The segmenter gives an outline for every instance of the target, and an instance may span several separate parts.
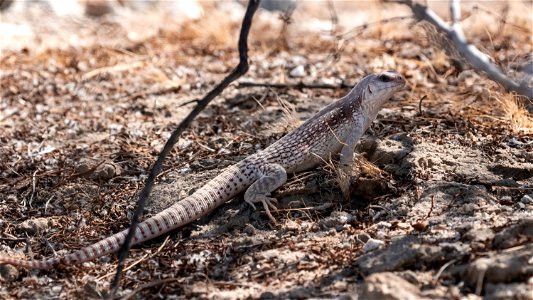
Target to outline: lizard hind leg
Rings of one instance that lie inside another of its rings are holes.
[[[269,197],[271,192],[272,192],[287,182],[287,174],[285,169],[281,165],[272,163],[273,164],[267,164],[259,167],[259,172],[260,176],[258,180],[253,183],[246,191],[243,199],[254,208],[252,209],[256,209],[255,204],[258,203],[262,203],[266,213],[273,223],[277,222],[270,212],[269,208],[276,209],[277,200],[275,198]]]

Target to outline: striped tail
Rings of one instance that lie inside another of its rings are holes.
[[[161,212],[139,224],[133,238],[133,245],[152,239],[174,229],[187,224],[207,214],[242,191],[255,180],[257,171],[253,167],[242,162],[228,168],[190,196],[182,200]],[[118,251],[123,243],[129,229],[126,229],[94,244],[62,257],[57,257],[44,260],[35,260],[29,261],[12,258],[0,253],[0,264],[9,264],[30,269],[50,269],[60,264],[70,265],[89,261],[107,254]]]

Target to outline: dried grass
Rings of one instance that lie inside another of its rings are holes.
[[[533,134],[533,115],[529,114],[522,102],[518,97],[512,94],[505,94],[504,96],[498,99],[498,103],[499,103],[504,113],[504,117],[509,123],[510,128],[513,133],[522,134]]]
[[[181,28],[180,35],[182,39],[191,41],[198,45],[203,45],[218,48],[231,46],[236,43],[236,37],[234,33],[235,32],[236,24],[228,19],[220,13],[215,10],[208,13],[215,15],[207,18],[185,22]]]

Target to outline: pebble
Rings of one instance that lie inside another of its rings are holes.
[[[259,299],[264,300],[271,299],[275,299],[276,297],[272,292],[266,291],[268,292],[264,292],[260,295]]]
[[[188,148],[192,145],[193,141],[188,139],[179,139],[177,143],[177,147],[181,150],[184,150]]]
[[[356,240],[361,244],[365,244],[370,238],[371,237],[367,234],[365,233],[361,233],[356,236]]]
[[[531,195],[524,195],[520,200],[521,203],[526,204],[533,204],[533,194]]]
[[[248,236],[252,236],[254,235],[256,231],[255,227],[252,227],[254,226],[250,224],[246,224],[243,230],[245,234],[246,233]]]
[[[298,65],[290,71],[289,75],[292,77],[302,77],[306,75],[304,66],[302,65]]]
[[[11,265],[0,265],[0,278],[5,282],[12,282],[16,280],[19,276],[19,272],[16,267],[15,267]]]
[[[296,232],[300,230],[300,226],[295,221],[291,220],[287,220],[284,225],[286,229],[290,231],[294,231]]]
[[[363,248],[363,251],[368,252],[375,250],[381,247],[385,244],[383,241],[371,238],[369,238],[367,242],[365,244]]]
[[[57,222],[55,219],[51,218],[42,217],[40,218],[36,218],[27,220],[22,222],[15,226],[16,229],[19,230],[26,232],[28,234],[33,235],[41,232],[45,232],[54,227],[57,226]]]
[[[523,146],[523,143],[515,138],[514,137],[510,139],[507,144],[508,144],[509,147],[514,148],[519,148]]]
[[[185,174],[189,173],[193,170],[192,169],[189,165],[188,162],[184,167],[180,168],[178,172],[180,172],[178,173],[182,175]]]

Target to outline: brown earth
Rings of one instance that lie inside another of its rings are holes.
[[[306,3],[296,9],[292,22],[286,29],[276,13],[258,11],[250,36],[250,71],[239,82],[353,84],[366,74],[393,68],[406,76],[409,86],[390,101],[358,146],[357,164],[351,177],[340,177],[333,163],[291,177],[288,183],[274,194],[281,204],[275,214],[280,226],[274,226],[262,211],[254,211],[238,197],[203,218],[162,237],[135,247],[130,255],[119,295],[143,298],[288,299],[324,298],[370,299],[533,299],[533,117],[524,107],[528,102],[504,91],[501,86],[470,70],[460,71],[458,64],[425,38],[424,27],[408,19],[379,23],[349,31],[353,26],[410,13],[404,7],[391,4],[347,2],[334,4],[339,21],[332,31],[319,30],[332,24],[327,3]],[[2,30],[0,140],[0,251],[26,259],[40,259],[71,252],[127,227],[147,173],[169,135],[199,99],[239,62],[235,46],[243,10],[227,1],[218,5],[203,3],[205,16],[197,20],[182,19],[156,8],[142,14],[129,8],[116,9],[99,18],[54,16],[37,7],[2,12],[2,23],[26,26],[33,34]],[[265,147],[325,105],[347,93],[348,89],[240,87],[234,83],[202,113],[180,140],[167,161],[152,194],[147,214],[156,213],[192,192],[229,165]],[[109,256],[77,266],[64,266],[48,271],[32,271],[0,266],[0,299],[45,299],[100,298],[106,293],[116,267],[116,258]],[[512,3],[505,15],[501,6],[464,7],[469,13],[463,22],[469,38],[508,72],[532,51],[531,3]],[[302,77],[290,77],[291,70],[303,67]],[[337,40],[334,34],[352,32]]]

